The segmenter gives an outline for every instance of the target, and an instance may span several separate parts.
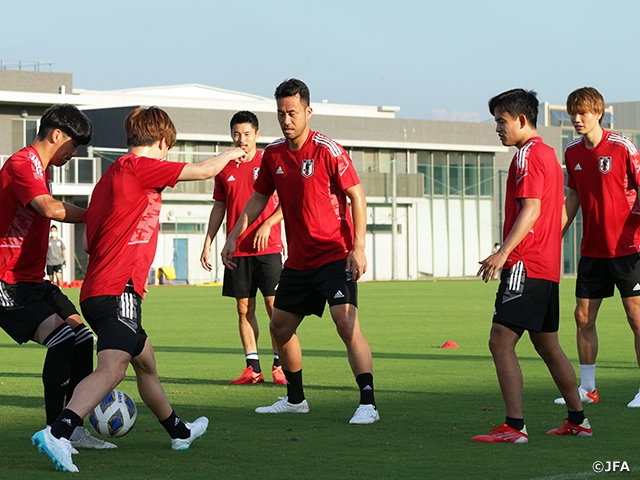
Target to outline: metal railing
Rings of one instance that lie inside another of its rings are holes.
[[[48,72],[52,71],[53,62],[29,61],[20,60],[0,59],[0,70],[27,70],[40,72],[41,71],[45,71],[44,68],[48,66]]]

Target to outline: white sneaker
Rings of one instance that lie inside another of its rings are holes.
[[[309,407],[306,399],[298,404],[293,404],[288,402],[288,397],[286,396],[284,397],[278,397],[280,400],[276,402],[271,406],[259,407],[255,409],[256,413],[264,414],[269,413],[308,413]]]
[[[579,386],[578,390],[580,397],[581,402],[586,404],[597,403],[599,402],[599,396],[596,388],[592,393]],[[567,403],[563,397],[559,397],[554,400],[554,404],[564,405]],[[640,408],[640,403],[638,405]]]
[[[52,461],[57,471],[66,471],[75,473],[79,472],[77,466],[73,463],[71,450],[72,448],[70,442],[65,438],[56,439],[51,433],[51,427],[47,426],[46,428],[35,433],[31,438],[32,444],[36,445],[39,451],[46,454]]]
[[[627,404],[627,407],[632,408],[640,408],[640,389],[632,401]]]
[[[91,434],[86,428],[80,427],[76,427],[70,439],[71,446],[76,449],[112,449],[117,448],[117,445],[94,437]],[[77,453],[77,450],[74,452],[71,453]]]
[[[199,438],[206,432],[209,422],[209,420],[205,417],[200,417],[192,423],[185,423],[186,427],[190,430],[190,436],[185,439],[172,439],[171,441],[172,445],[171,446],[172,450],[187,450],[190,446],[193,441]]]
[[[349,424],[370,424],[376,422],[380,420],[379,412],[377,410],[374,405],[368,404],[360,404],[357,409],[353,416],[349,422]]]

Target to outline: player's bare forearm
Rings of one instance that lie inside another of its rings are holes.
[[[532,198],[520,199],[522,204],[522,208],[511,230],[496,253],[492,254],[480,262],[480,267],[476,275],[481,277],[484,282],[488,282],[499,269],[502,268],[509,255],[525,237],[530,231],[540,214],[540,199]]]
[[[569,189],[567,195],[565,199],[566,221],[563,226],[562,234],[564,235],[568,229],[575,218],[580,207],[580,201],[579,196],[577,190]]]
[[[182,181],[205,180],[216,175],[231,161],[241,162],[246,156],[246,152],[239,148],[234,148],[216,156],[207,158],[197,163],[191,164],[187,164],[183,169],[177,181]]]
[[[257,219],[264,209],[269,199],[269,196],[263,195],[255,191],[247,203],[243,211],[235,225],[228,235],[223,249],[221,253],[223,264],[228,268],[233,269],[236,265],[232,262],[233,254],[236,249],[236,243],[241,234]]]
[[[254,237],[253,246],[259,252],[264,250],[268,247],[268,243],[270,236],[271,228],[279,223],[283,219],[281,207],[279,205],[278,207],[271,216],[267,218],[257,230]]]
[[[346,270],[352,272],[352,278],[355,282],[367,271],[367,265],[365,251],[366,223],[366,199],[361,183],[344,190],[351,202],[352,215],[354,227],[354,245],[347,259]]]
[[[202,267],[209,272],[212,270],[212,266],[210,262],[210,248],[213,241],[218,232],[224,218],[226,211],[226,202],[220,202],[216,201],[210,214],[208,228],[203,247],[203,249],[200,260]]]
[[[31,200],[30,204],[38,213],[46,218],[57,221],[68,223],[82,223],[82,217],[86,210],[80,207],[57,200],[49,195],[40,195]]]

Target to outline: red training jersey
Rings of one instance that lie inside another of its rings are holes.
[[[148,273],[156,252],[162,191],[167,186],[175,186],[182,171],[186,164],[136,156],[131,153],[120,158],[110,166],[94,188],[90,204],[83,218],[86,223],[89,263],[80,295],[80,302],[90,297],[122,294],[129,279],[133,280],[134,291],[142,296]]]
[[[503,239],[510,233],[522,208],[521,199],[540,199],[541,203],[540,215],[529,232],[511,253],[505,263],[504,268],[510,268],[522,259],[528,277],[558,282],[560,278],[562,230],[562,216],[564,203],[563,172],[553,149],[536,136],[531,138],[517,151],[510,165],[507,181],[505,204],[505,217]]]
[[[640,208],[637,189],[640,185],[640,157],[637,149],[633,142],[618,134],[605,130],[599,144],[593,148],[587,148],[582,137],[568,144],[565,150],[565,161],[568,177],[568,187],[578,192],[583,218],[583,233],[581,247],[581,256],[600,258],[613,258],[637,253],[640,249]]]
[[[353,246],[353,224],[345,190],[360,183],[351,159],[341,146],[321,133],[310,131],[304,145],[296,151],[290,149],[286,137],[269,144],[264,151],[261,170],[254,187],[258,193],[269,196],[276,190],[282,207],[289,254],[284,265],[297,270],[310,270],[334,261],[345,259]]]
[[[51,183],[49,169],[45,170],[41,159],[37,151],[32,145],[18,151],[7,160],[0,172],[0,280],[10,284],[21,282],[29,282],[42,283],[44,279],[50,224],[50,220],[37,213],[30,203],[35,197],[42,195],[51,195]]]
[[[263,152],[258,150],[251,161],[238,164],[231,162],[215,177],[215,186],[213,195],[214,201],[225,202],[226,212],[226,225],[227,235],[232,230],[244,209],[246,204],[254,192],[253,185],[259,173]],[[267,248],[259,252],[253,247],[253,243],[256,230],[275,212],[279,204],[278,197],[275,193],[270,199],[262,214],[245,231],[237,240],[234,256],[241,257],[281,253],[283,249],[280,222],[271,228]]]

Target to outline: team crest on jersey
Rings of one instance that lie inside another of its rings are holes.
[[[303,177],[308,178],[312,176],[314,172],[314,160],[312,159],[304,159],[302,162],[302,172],[301,172]]]
[[[611,157],[609,156],[602,156],[600,157],[599,158],[599,168],[600,172],[604,174],[608,173],[611,169]]]
[[[259,174],[260,167],[254,167],[253,170],[253,177],[254,181],[258,178],[258,174]]]

